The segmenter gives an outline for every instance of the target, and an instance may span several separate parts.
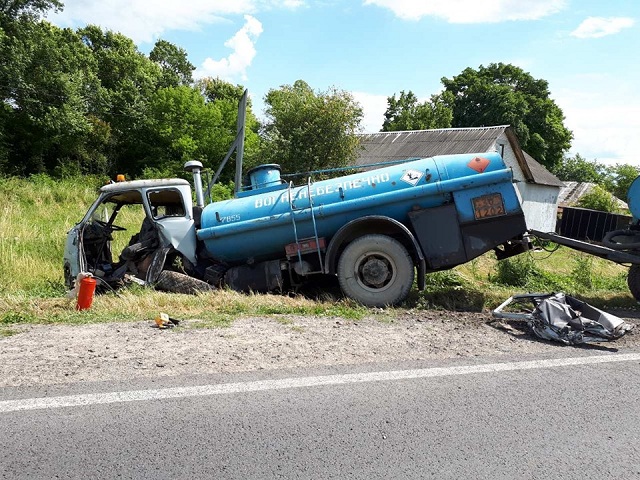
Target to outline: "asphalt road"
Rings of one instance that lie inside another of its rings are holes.
[[[50,387],[0,390],[0,478],[14,479],[63,478],[167,478],[214,479],[287,478],[318,479],[332,478],[545,479],[640,479],[640,352],[627,351],[622,354],[559,348],[559,354],[540,363],[537,359],[485,359],[280,371],[140,381],[124,385],[103,383]]]

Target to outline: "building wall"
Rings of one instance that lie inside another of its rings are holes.
[[[527,183],[512,148],[505,135],[503,133],[498,139],[496,143],[496,150],[500,153],[504,144],[504,149],[503,158],[507,166],[512,168],[513,174],[517,189],[520,195],[528,229],[546,232],[555,232],[559,193],[561,188],[554,186]]]
[[[523,209],[528,230],[536,230],[544,232],[554,232],[556,227],[559,187],[541,185],[518,183],[517,186],[521,196]]]

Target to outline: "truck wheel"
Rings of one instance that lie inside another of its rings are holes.
[[[412,286],[414,277],[414,267],[413,262],[405,247],[398,241],[388,236],[372,234],[363,236],[350,243],[339,258],[337,272],[340,286],[345,295],[367,306],[379,307],[398,304],[406,298]]]
[[[633,296],[636,300],[640,302],[640,265],[632,265],[629,270],[627,281],[630,291]]]
[[[213,290],[215,288],[203,281],[195,278],[188,275],[173,271],[165,270],[160,273],[154,286],[156,289],[174,293],[193,294],[200,292]]]

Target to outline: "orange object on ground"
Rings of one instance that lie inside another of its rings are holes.
[[[83,310],[91,308],[92,303],[97,282],[93,277],[85,277],[80,281],[80,285],[77,298],[76,310]]]

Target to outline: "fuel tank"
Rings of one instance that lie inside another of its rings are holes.
[[[280,181],[278,165],[264,165],[251,172],[252,189],[239,193],[236,198],[207,205],[202,212],[201,229],[196,233],[212,257],[233,265],[285,257],[285,245],[295,242],[296,238],[324,237],[329,241],[339,228],[352,220],[369,215],[385,215],[409,226],[409,212],[455,203],[460,224],[477,221],[473,201],[484,193],[499,192],[504,200],[499,215],[522,214],[521,206],[512,181],[512,173],[497,152],[438,156],[412,160],[391,166],[297,186]]]

